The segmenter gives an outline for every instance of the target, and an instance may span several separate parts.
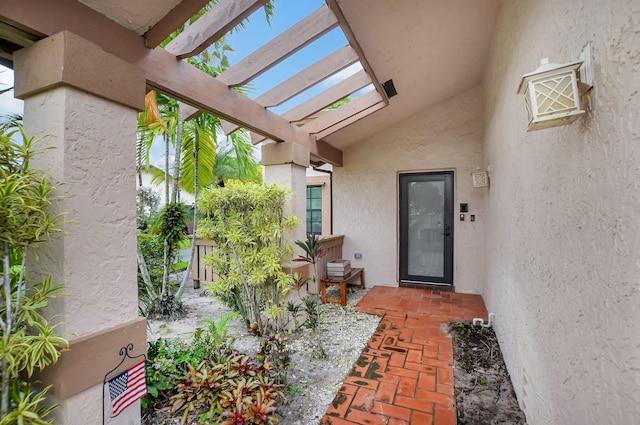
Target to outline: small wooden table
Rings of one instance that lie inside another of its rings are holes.
[[[343,306],[346,306],[346,286],[355,286],[364,289],[365,287],[365,277],[363,268],[353,268],[348,276],[342,280],[330,279],[329,278],[321,279],[321,295],[322,303],[332,302],[339,303]],[[326,291],[327,286],[337,286],[340,285],[340,298],[327,298]],[[360,277],[360,284],[354,284],[350,283],[358,277]]]

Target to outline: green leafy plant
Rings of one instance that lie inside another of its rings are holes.
[[[317,234],[309,233],[305,241],[298,240],[294,243],[304,251],[305,255],[303,256],[299,256],[292,261],[297,261],[310,263],[313,267],[314,275],[309,279],[316,283],[318,278],[317,265],[319,259],[326,255],[326,250],[322,248],[323,238],[319,237]]]
[[[477,335],[482,335],[486,334],[490,332],[490,328],[480,325],[475,325],[469,321],[462,322],[455,322],[450,324],[450,330],[460,332],[465,334],[468,336],[476,334]]]
[[[232,182],[221,188],[210,188],[204,191],[198,200],[201,210],[205,216],[199,223],[198,237],[214,241],[216,248],[211,256],[205,257],[205,261],[212,266],[219,278],[207,288],[231,308],[239,312],[249,327],[254,326],[256,333],[263,335],[266,325],[266,314],[268,311],[271,318],[276,317],[274,309],[283,309],[283,297],[292,288],[293,278],[284,271],[282,265],[288,262],[292,254],[292,247],[284,241],[284,231],[293,229],[298,223],[298,218],[283,213],[287,191],[275,185],[236,182]]]
[[[256,356],[257,360],[262,363],[265,368],[271,371],[271,375],[275,377],[278,382],[284,384],[287,380],[287,371],[290,367],[291,359],[290,353],[287,346],[287,337],[280,333],[275,333],[262,340],[260,344],[260,350]]]
[[[37,139],[27,136],[21,127],[11,130],[4,127],[0,132],[0,329],[0,425],[19,424],[49,424],[54,419],[47,419],[55,407],[45,403],[45,396],[49,388],[36,392],[28,381],[34,373],[56,362],[68,344],[65,339],[55,334],[55,326],[50,324],[42,313],[51,299],[62,295],[61,286],[53,284],[51,278],[46,278],[39,282],[27,282],[25,262],[32,249],[46,241],[48,237],[59,233],[61,216],[48,213],[53,197],[53,188],[44,172],[30,168],[30,162],[36,152]],[[14,137],[21,138],[19,142],[12,141]]]
[[[278,419],[272,414],[277,410],[274,405],[276,398],[283,396],[280,385],[276,384],[268,374],[268,370],[244,355],[235,355],[227,358],[223,361],[213,365],[208,361],[202,361],[198,366],[188,365],[189,369],[186,377],[176,384],[176,394],[170,398],[171,405],[170,414],[181,413],[182,423],[186,423],[191,415],[197,414],[200,419],[210,420],[214,423],[235,424],[270,424],[277,423]]]
[[[161,302],[162,282],[164,270],[164,244],[160,235],[155,234],[137,233],[139,254],[145,259],[142,263],[145,267],[139,267],[138,274],[138,297],[141,314],[146,317],[153,317],[157,314],[162,316],[162,311],[170,311],[172,307],[179,314],[180,310],[176,305],[168,306],[169,310],[160,307]],[[173,263],[175,260],[176,254],[173,252],[168,262]],[[175,285],[169,282],[169,290],[175,289]],[[147,273],[148,279],[143,278],[143,270]]]
[[[318,278],[317,264],[320,258],[326,255],[326,250],[321,247],[324,239],[313,233],[308,233],[305,241],[296,241],[295,243],[304,251],[305,255],[298,256],[294,261],[302,261],[311,264],[313,268],[313,276],[308,279],[317,284]],[[320,358],[326,357],[321,341],[319,324],[321,312],[317,297],[313,297],[309,295],[303,299],[307,316],[307,320],[304,324],[311,328],[315,337],[316,342],[315,355]]]
[[[140,273],[143,283],[140,287],[144,289],[141,293],[143,301],[143,313],[147,316],[157,316],[168,319],[173,319],[181,316],[183,312],[183,306],[170,284],[169,279],[169,274],[172,270],[170,265],[175,262],[175,253],[179,246],[186,238],[186,213],[185,206],[180,203],[171,203],[166,205],[155,215],[151,219],[150,236],[139,236],[139,248],[144,260],[145,266],[149,272],[150,282],[145,281],[144,272],[140,266]],[[161,285],[155,278],[159,252],[162,252],[161,262],[162,268],[162,274]],[[144,243],[151,239],[153,250],[145,256]],[[161,240],[162,250],[157,246]],[[150,238],[156,236],[155,240]],[[147,262],[150,257],[151,261]]]
[[[295,330],[300,327],[299,318],[302,314],[304,310],[302,303],[297,303],[291,300],[289,300],[286,305],[286,309],[294,321]]]
[[[319,334],[320,326],[321,309],[317,296],[309,295],[302,299],[307,318],[303,326],[304,326],[312,330],[316,341],[316,346],[314,355],[319,358],[325,358],[326,354],[322,345]]]
[[[141,186],[138,187],[136,196],[137,204],[136,216],[137,228],[139,232],[146,232],[149,228],[149,220],[158,210],[160,199],[157,193],[152,188]]]
[[[290,396],[295,397],[293,396],[298,396],[304,394],[304,388],[300,386],[298,386],[290,385],[288,388],[288,392]]]
[[[148,343],[147,352],[148,359],[146,370],[148,395],[142,400],[143,408],[153,405],[156,398],[161,402],[168,399],[170,393],[175,390],[176,382],[183,380],[192,366],[199,365],[202,361],[217,362],[232,354],[231,346],[233,339],[228,333],[228,324],[238,315],[235,313],[227,313],[216,320],[205,319],[201,320],[206,324],[206,328],[195,328],[193,340],[188,344],[176,338],[167,340],[162,338]]]

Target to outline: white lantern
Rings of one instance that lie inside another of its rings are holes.
[[[560,65],[549,63],[548,59],[542,59],[540,65],[534,72],[524,75],[519,86],[518,93],[525,95],[525,101],[527,109],[529,122],[527,131],[531,131],[568,124],[574,121],[586,111],[581,110],[579,84],[576,73],[583,61],[579,61]]]
[[[474,188],[485,187],[489,186],[489,179],[488,172],[486,171],[477,171],[472,173],[473,186]]]

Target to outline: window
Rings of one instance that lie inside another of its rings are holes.
[[[307,233],[318,234],[322,233],[322,186],[307,186],[306,192],[307,204],[306,208],[307,214],[307,222],[306,229]]]

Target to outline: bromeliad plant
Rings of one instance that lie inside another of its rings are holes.
[[[48,237],[60,232],[60,215],[52,215],[47,211],[51,204],[53,188],[43,172],[31,169],[30,162],[36,152],[35,145],[39,139],[27,137],[21,126],[14,130],[0,130],[0,331],[0,425],[19,424],[49,424],[54,419],[47,419],[55,407],[45,403],[45,396],[49,387],[37,392],[28,381],[34,373],[56,362],[61,352],[67,345],[67,341],[54,333],[54,328],[41,313],[48,306],[49,300],[61,295],[61,286],[53,284],[50,277],[40,282],[27,282],[25,271],[25,260],[30,250],[45,242]],[[20,137],[18,142],[11,139]]]
[[[234,313],[227,313],[217,320],[202,319],[206,327],[196,329],[193,340],[189,343],[177,339],[152,341],[148,345],[147,384],[148,393],[143,400],[143,407],[153,411],[156,404],[165,408],[169,404],[168,414],[179,415],[182,423],[211,423],[234,424],[275,424],[278,420],[275,416],[275,400],[283,395],[278,379],[281,372],[278,367],[287,367],[288,353],[285,346],[286,339],[273,335],[262,344],[256,360],[237,353],[230,347],[234,339],[226,332],[229,321],[238,316]]]
[[[208,286],[210,290],[227,305],[241,314],[247,325],[260,335],[264,333],[268,318],[275,320],[282,316],[283,297],[292,288],[293,278],[284,271],[282,266],[292,257],[292,246],[287,244],[283,236],[285,231],[293,229],[298,223],[297,217],[284,214],[286,191],[276,185],[236,182],[232,182],[223,187],[213,187],[204,191],[198,200],[202,212],[205,216],[199,223],[198,237],[211,240],[217,245],[213,254],[204,258],[213,268],[219,279]]]

